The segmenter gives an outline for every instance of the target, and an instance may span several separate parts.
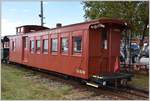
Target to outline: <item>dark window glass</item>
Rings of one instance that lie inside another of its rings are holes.
[[[12,51],[16,50],[15,49],[15,41],[12,41]]]
[[[43,42],[43,52],[48,52],[48,39],[44,39]]]
[[[57,46],[58,48],[58,39],[54,38],[53,40],[52,38],[52,52],[57,52],[58,51]]]
[[[27,48],[28,44],[28,39],[29,38],[25,37],[24,42],[24,48]]]
[[[68,52],[68,38],[62,38],[61,42],[62,40],[61,44],[61,48],[62,52]]]
[[[73,51],[77,53],[81,53],[82,51],[82,46],[81,45],[82,41],[82,37],[80,36],[76,37],[73,37]]]
[[[36,40],[36,51],[40,51],[41,43],[40,45],[40,40]]]

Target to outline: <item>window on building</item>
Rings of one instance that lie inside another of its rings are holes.
[[[36,51],[40,51],[41,43],[40,45],[40,40],[36,40]]]
[[[48,52],[48,39],[44,39],[43,42],[43,52]]]
[[[68,52],[68,38],[62,38],[61,42],[62,40],[61,45],[61,51],[64,52]]]
[[[30,48],[31,52],[34,52],[34,40],[31,40],[30,43]]]
[[[82,44],[81,46],[82,41],[82,37],[80,36],[75,36],[77,37],[73,37],[73,52],[77,53],[81,53],[82,51]]]
[[[52,49],[51,47],[52,51],[53,52],[57,52],[58,51],[57,47],[58,49],[58,39],[57,38],[54,38],[51,40],[52,42],[51,41],[52,45]]]

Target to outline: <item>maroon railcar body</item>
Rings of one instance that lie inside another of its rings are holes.
[[[85,79],[89,79],[91,75],[100,75],[118,73],[120,72],[120,43],[122,30],[129,27],[127,22],[123,21],[124,20],[108,19],[97,19],[99,20],[94,20],[86,22],[75,24],[64,26],[57,28],[49,29],[45,27],[35,26],[22,26],[17,28],[17,35],[10,38],[10,61],[34,67],[52,71],[69,75]],[[63,44],[64,42],[66,46],[64,50],[63,49]],[[43,43],[47,41],[45,40],[48,40],[48,45]],[[48,47],[48,49],[46,48],[43,47]]]

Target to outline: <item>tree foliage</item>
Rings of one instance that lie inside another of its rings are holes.
[[[142,35],[148,34],[148,30],[147,26],[149,25],[149,2],[147,1],[84,1],[82,4],[84,5],[84,9],[85,13],[84,18],[85,16],[86,20],[99,18],[104,17],[110,18],[114,18],[128,20],[132,25],[132,30],[134,34],[135,35],[144,34]]]

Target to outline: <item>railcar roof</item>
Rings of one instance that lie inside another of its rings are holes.
[[[105,18],[99,18],[101,19],[97,19],[83,22],[79,23],[72,24],[59,27],[60,28],[53,28],[41,30],[33,32],[28,32],[31,33],[35,33],[40,32],[51,31],[56,29],[60,29],[68,27],[77,26],[78,25],[79,26],[85,24],[86,24],[86,26],[88,29],[90,25],[93,24],[97,23],[108,24],[112,24],[110,23],[115,24],[116,24],[120,25],[124,27],[130,28],[132,26],[127,22],[129,21],[119,19]],[[41,27],[38,25],[23,25],[26,26],[30,26],[28,27],[33,26],[37,26]]]
[[[17,27],[41,27],[43,26],[38,25],[24,25],[20,26]],[[44,27],[44,25],[43,28],[50,29],[48,27]]]
[[[84,24],[88,23],[92,24],[97,22],[101,23],[105,23],[103,24],[108,23],[113,23],[123,25],[125,25],[125,22],[129,28],[130,26],[130,25],[128,21],[119,19],[105,18],[100,18],[98,19],[92,20],[79,23],[72,24],[63,26],[60,28],[64,27],[68,27],[71,26]],[[57,28],[53,28],[51,29],[55,29]]]
[[[88,23],[92,24],[97,22],[102,23],[114,23],[118,24],[123,25],[126,23],[127,23],[127,26],[130,27],[130,25],[128,21],[119,19],[105,18],[98,18],[100,19],[91,20],[83,22],[72,24],[63,26],[60,28],[67,27],[77,25],[85,24]],[[53,29],[57,29],[55,28],[50,28]]]

